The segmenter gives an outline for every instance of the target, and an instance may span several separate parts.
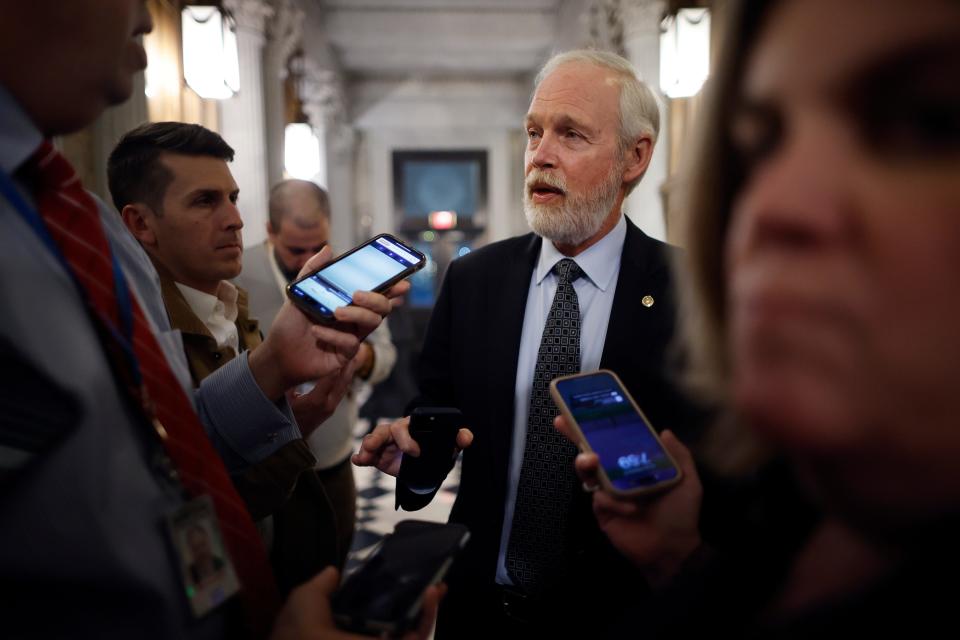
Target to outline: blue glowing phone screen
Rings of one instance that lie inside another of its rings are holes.
[[[592,449],[600,457],[600,463],[614,487],[624,491],[654,485],[676,478],[678,471],[643,417],[636,411],[627,394],[614,377],[603,371],[592,375],[560,381],[557,388]]]
[[[315,274],[292,287],[293,294],[306,301],[323,314],[330,314],[337,308],[351,303],[353,292],[373,290],[410,267],[415,265],[423,259],[389,239],[381,237],[350,254],[344,259],[335,261]]]

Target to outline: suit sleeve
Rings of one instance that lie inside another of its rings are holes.
[[[409,403],[405,412],[407,416],[416,406],[455,406],[456,402],[453,380],[453,342],[456,281],[459,275],[459,264],[455,261],[450,263],[428,325],[418,364],[418,387],[419,395]]]
[[[419,395],[407,406],[405,414],[409,415],[412,410],[419,406],[456,406],[453,382],[453,353],[452,348],[454,283],[458,266],[455,260],[449,266],[429,322],[418,366],[418,379]],[[398,478],[396,488],[396,507],[409,511],[421,509],[432,501],[444,479],[453,467],[453,460],[444,474],[436,479],[435,487],[431,493],[420,494],[410,491]]]

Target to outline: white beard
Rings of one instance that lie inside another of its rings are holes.
[[[620,171],[618,167],[611,171],[609,181],[601,184],[584,194],[571,194],[567,192],[565,180],[562,176],[534,169],[527,177],[524,193],[524,211],[528,224],[536,234],[557,244],[577,246],[596,234],[608,216],[618,196],[622,183],[620,179]],[[565,194],[562,204],[537,204],[532,201],[530,186],[537,182],[545,183],[562,190]]]

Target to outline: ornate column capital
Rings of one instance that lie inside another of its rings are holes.
[[[341,123],[345,118],[345,111],[342,88],[336,73],[332,70],[313,66],[308,59],[302,86],[301,100],[305,112],[314,126],[329,128]]]
[[[267,34],[280,60],[284,62],[301,46],[305,14],[303,10],[297,6],[293,0],[273,0],[274,13],[267,27]]]
[[[274,15],[274,7],[264,0],[223,0],[223,6],[234,18],[239,29],[254,33],[262,38],[265,33],[267,19]]]

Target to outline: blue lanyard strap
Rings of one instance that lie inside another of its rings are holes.
[[[97,312],[89,302],[88,296],[62,252],[50,234],[38,211],[25,200],[17,188],[13,180],[5,170],[0,169],[0,192],[13,206],[41,240],[69,275],[89,308],[111,334],[116,342],[123,350],[135,384],[141,386],[142,377],[137,359],[133,347],[133,319],[132,300],[129,287],[115,254],[111,249],[110,254],[120,327],[115,326],[108,318]]]

